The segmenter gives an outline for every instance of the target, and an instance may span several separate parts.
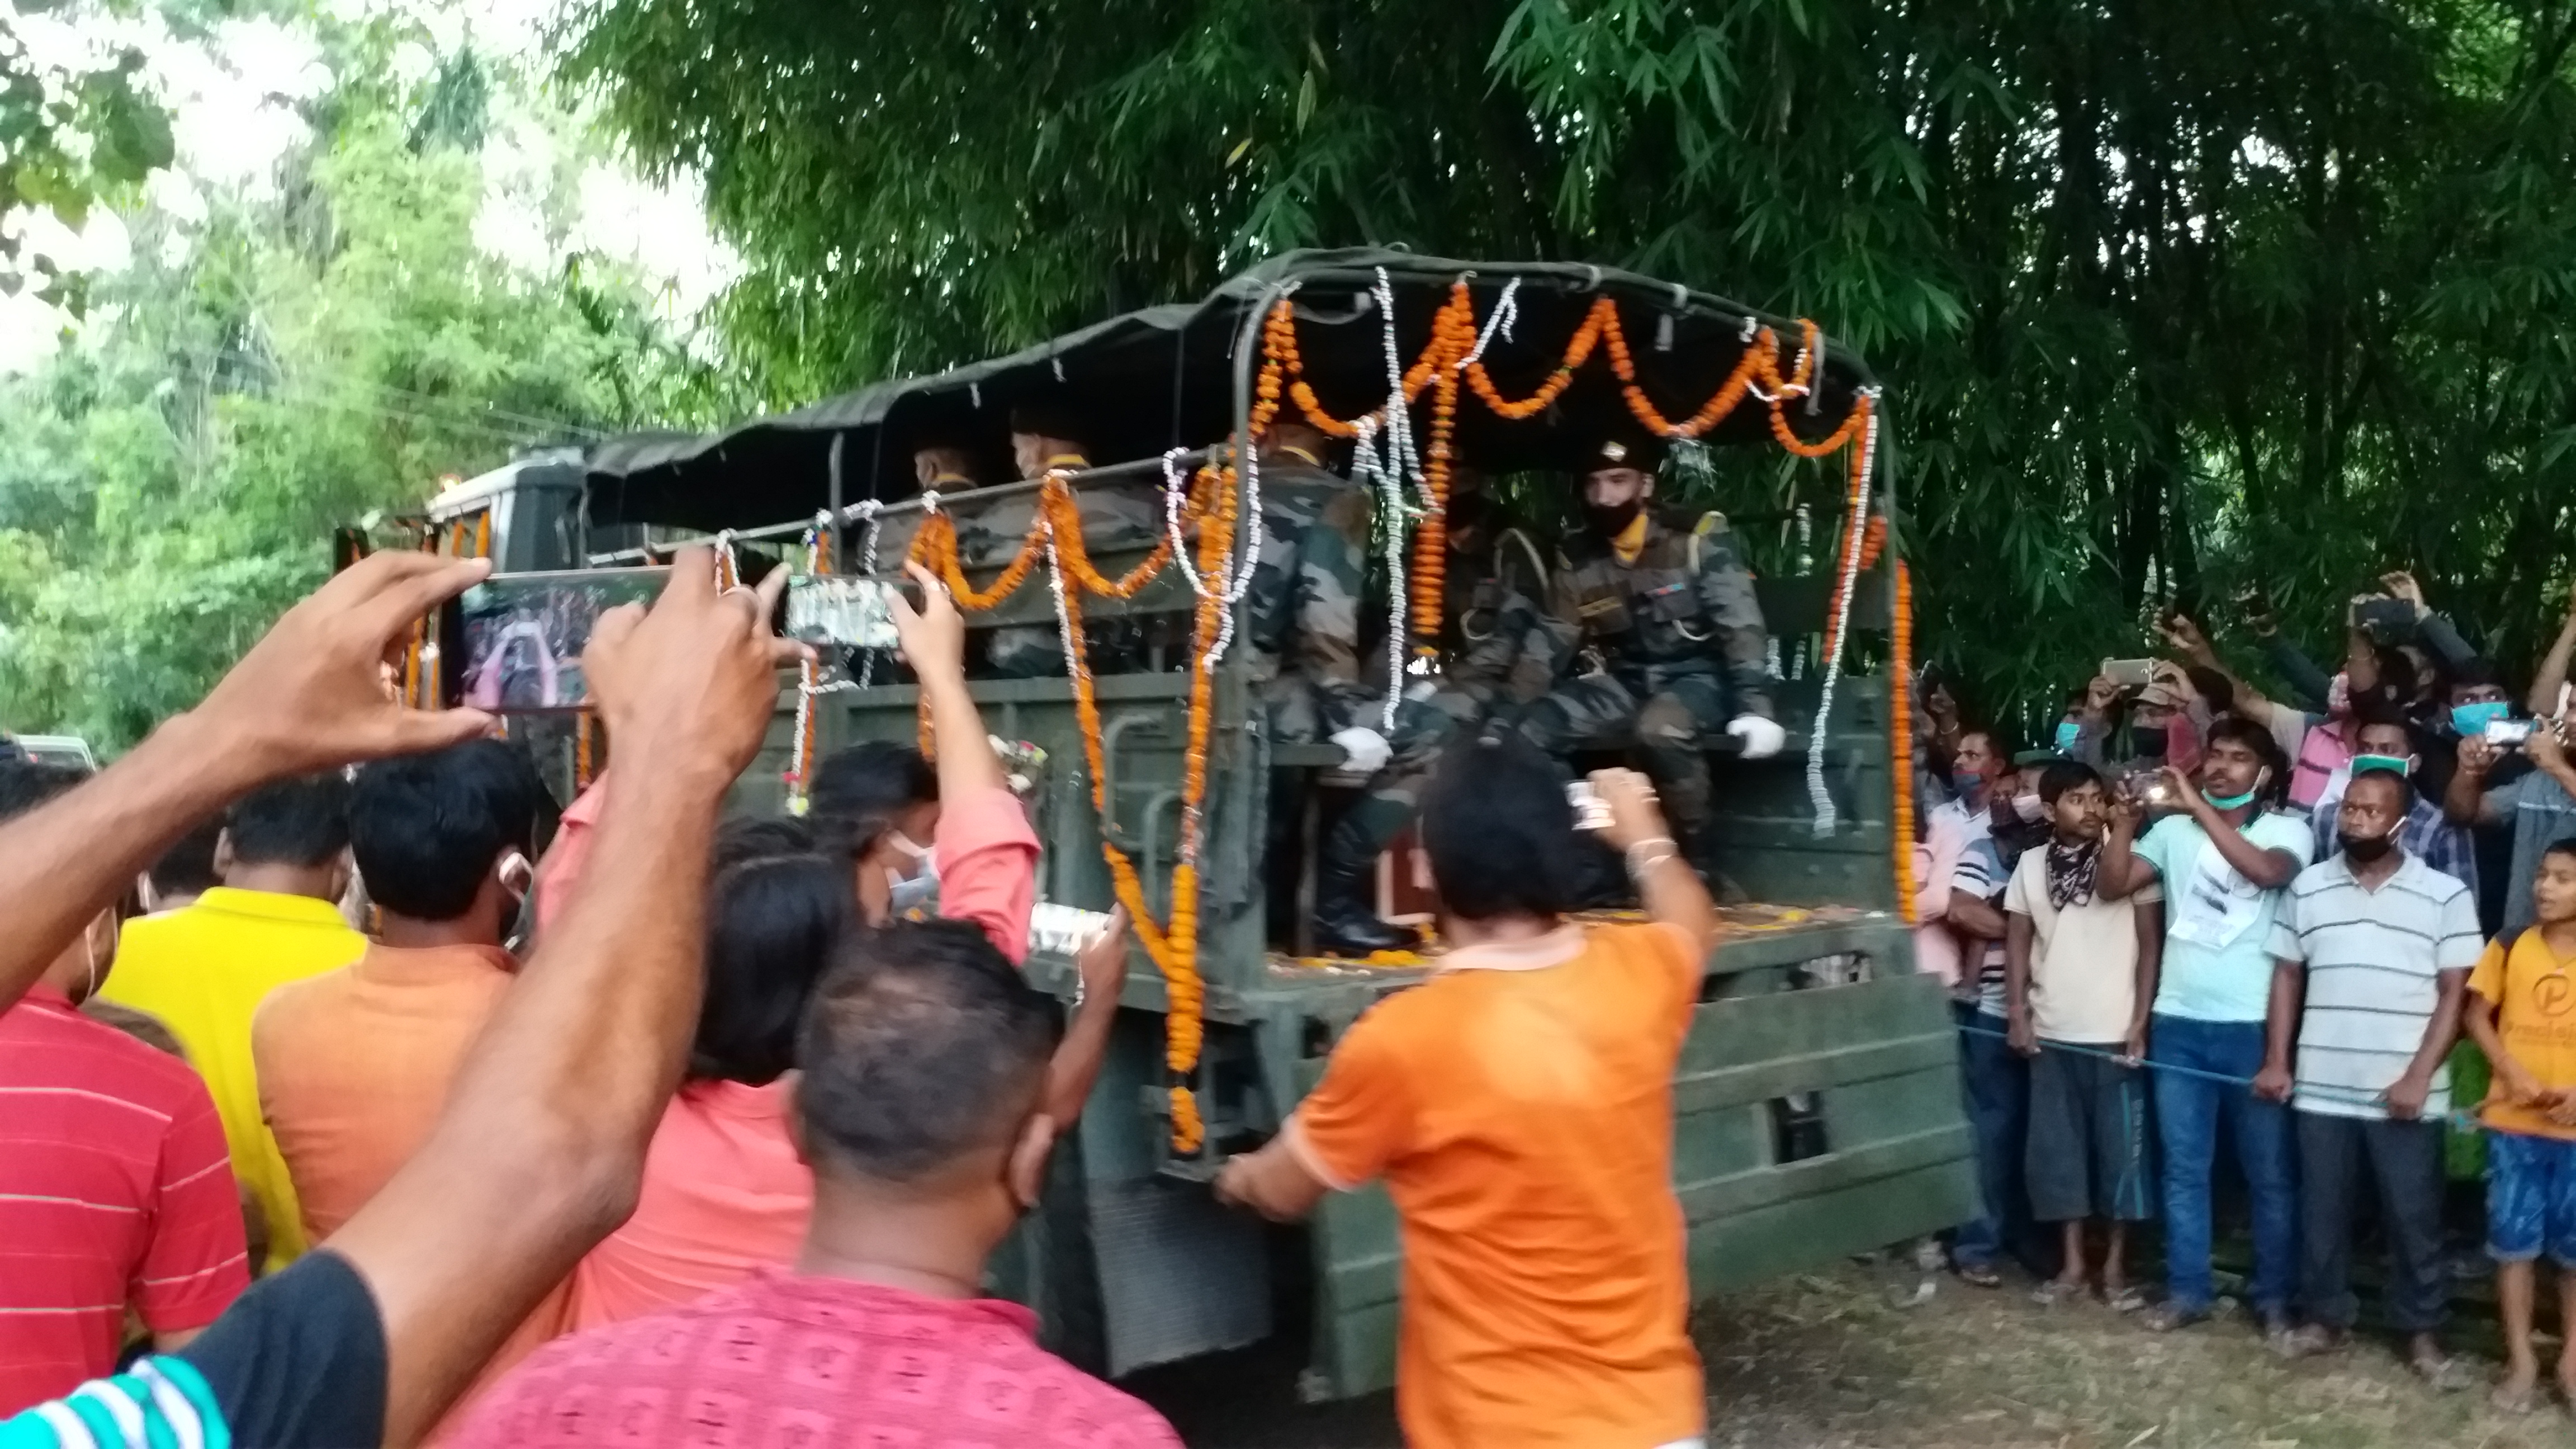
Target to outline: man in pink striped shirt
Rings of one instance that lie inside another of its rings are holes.
[[[164,1352],[182,1345],[222,1313],[248,1282],[242,1217],[222,1131],[208,1090],[185,1063],[76,1011],[111,965],[115,940],[114,916],[103,913],[18,1004],[0,1015],[0,1417],[62,1394],[115,1368],[130,1305]],[[0,765],[0,820],[24,812],[79,783],[78,771],[20,762]]]

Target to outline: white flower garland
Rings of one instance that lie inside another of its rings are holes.
[[[1828,624],[1828,647],[1818,709],[1813,722],[1806,766],[1807,787],[1815,814],[1814,835],[1831,836],[1838,824],[1838,813],[1824,781],[1824,756],[1827,744],[1829,719],[1847,638],[1848,623],[1867,526],[1879,414],[1874,404],[1880,390],[1871,386],[1861,391],[1872,404],[1864,429],[1860,467],[1847,526],[1849,532],[1842,562],[1835,612]],[[1898,782],[1898,789],[1910,788],[1909,782]]]

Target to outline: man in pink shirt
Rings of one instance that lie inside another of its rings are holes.
[[[845,938],[800,1032],[793,1120],[817,1187],[811,1224],[793,1270],[774,1269],[682,1306],[558,1341],[527,1360],[474,1408],[453,1442],[460,1446],[917,1443],[1178,1446],[1180,1440],[1153,1411],[1038,1348],[1029,1310],[979,1294],[986,1257],[1038,1199],[1057,1125],[1051,1104],[1056,1010],[974,926],[943,921],[899,924]]]

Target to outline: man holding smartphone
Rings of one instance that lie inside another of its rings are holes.
[[[2571,767],[2556,721],[2539,721],[2519,750],[2532,768],[2510,782],[2491,786],[2488,779],[2511,752],[2484,736],[2462,740],[2443,808],[2452,823],[2475,828],[2509,828],[2513,846],[2505,890],[2502,926],[2507,933],[2525,929],[2535,920],[2533,885],[2543,852],[2554,842],[2576,832],[2576,767]]]

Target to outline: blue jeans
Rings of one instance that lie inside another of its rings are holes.
[[[1960,1035],[1964,1087],[1974,1146],[1982,1207],[1981,1215],[1955,1230],[1953,1256],[1962,1267],[1988,1267],[2008,1250],[2024,1248],[2030,1240],[2030,1211],[2023,1183],[2029,1106],[2029,1064],[1998,1037],[1963,1031]],[[2002,1018],[1979,1012],[1971,1003],[1953,1003],[1958,1023],[1998,1033],[2006,1026]]]
[[[2253,1218],[2255,1270],[2249,1294],[2258,1313],[2287,1312],[2297,1269],[2295,1138],[2289,1107],[2255,1098],[2248,1087],[2230,1086],[2171,1071],[2154,1072],[2154,1098],[2163,1157],[2163,1193],[2169,1299],[2177,1310],[2204,1313],[2211,1305],[2212,1178],[2219,1121],[2226,1120],[2249,1191]],[[2152,1019],[2150,1059],[2157,1063],[2250,1080],[2263,1066],[2265,1027],[2261,1022],[2210,1022],[2157,1014]]]

